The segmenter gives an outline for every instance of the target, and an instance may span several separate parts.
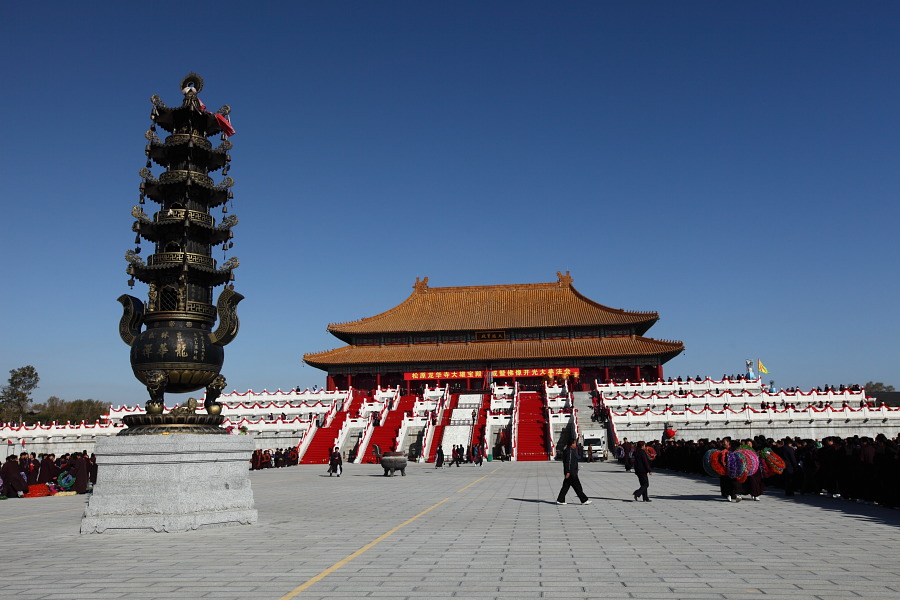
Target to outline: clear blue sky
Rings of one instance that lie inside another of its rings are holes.
[[[555,281],[557,271],[570,270],[580,293],[614,308],[659,311],[661,320],[647,335],[685,341],[686,352],[666,365],[666,375],[739,373],[745,358],[761,358],[780,387],[881,381],[899,386],[898,165],[900,6],[897,2],[200,2],[150,2],[7,2],[1,24],[4,141],[0,148],[0,282],[0,383],[11,369],[31,363],[42,376],[34,400],[92,398],[113,404],[146,402],[146,392],[130,372],[128,349],[118,337],[119,295],[127,292],[124,252],[133,246],[130,210],[136,202],[152,93],[171,105],[180,102],[179,81],[192,70],[206,78],[201,98],[213,110],[226,103],[233,108],[235,248],[242,331],[225,352],[229,391],[324,384],[324,373],[301,363],[301,355],[343,345],[324,330],[328,323],[353,320],[387,310],[407,298],[418,275],[437,287]],[[145,299],[146,285],[130,292]]]

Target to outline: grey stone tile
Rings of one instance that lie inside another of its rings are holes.
[[[347,465],[342,479],[321,478],[320,467],[296,467],[251,473],[259,520],[256,525],[176,534],[114,535],[79,535],[84,496],[0,502],[0,532],[16,559],[3,564],[3,593],[20,600],[149,599],[216,598],[220,600],[278,600],[328,569],[330,573],[295,597],[301,600],[316,598],[577,598],[632,599],[681,598],[721,600],[768,597],[797,599],[897,598],[900,567],[894,560],[900,513],[848,503],[809,502],[766,495],[763,502],[732,504],[717,501],[717,481],[655,473],[650,493],[660,495],[651,506],[625,502],[637,479],[614,464],[586,464],[582,479],[594,502],[590,507],[553,505],[561,480],[560,466],[552,463],[491,464],[483,468],[467,467],[436,473],[429,466],[411,465],[406,478],[382,478],[376,465]],[[446,498],[450,499],[410,522],[356,558],[333,567],[364,546]],[[78,564],[77,575],[58,567]],[[458,491],[488,473],[485,479]]]

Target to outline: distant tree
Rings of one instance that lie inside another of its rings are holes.
[[[29,420],[35,422],[50,423],[56,421],[61,423],[70,422],[74,424],[83,421],[91,423],[98,420],[107,410],[108,406],[102,402],[90,399],[86,400],[80,399],[70,402],[61,399],[55,396],[51,396],[46,403],[33,405],[33,414],[29,414]]]
[[[38,387],[39,376],[35,368],[30,365],[11,370],[7,386],[0,387],[0,396],[5,420],[16,419],[18,423],[24,423],[28,407],[31,402],[31,392]]]
[[[55,416],[62,412],[65,401],[56,396],[52,396],[44,403],[38,404],[34,404],[29,414],[29,420],[36,422],[49,423],[59,419]]]
[[[870,392],[894,392],[895,390],[894,386],[886,385],[881,382],[875,382],[869,381],[864,386],[867,393]]]
[[[76,399],[78,400],[66,403],[68,409],[66,413],[66,420],[75,423],[83,421],[92,423],[100,419],[100,416],[105,413],[108,406],[101,402],[91,399]]]

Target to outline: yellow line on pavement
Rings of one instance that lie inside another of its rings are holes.
[[[481,481],[498,470],[501,467],[498,467],[493,470],[480,478],[474,481],[457,491],[456,493],[460,493],[464,491],[470,487]]]
[[[451,499],[452,495],[440,501],[400,524],[383,534],[377,538],[307,581],[286,595],[282,596],[279,600],[288,600],[295,597],[316,583],[364,553],[402,528],[443,504]],[[497,469],[494,470],[467,485],[456,492],[460,493],[494,473]]]

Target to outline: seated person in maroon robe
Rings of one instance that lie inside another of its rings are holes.
[[[15,455],[9,455],[6,462],[0,468],[0,477],[3,481],[3,487],[2,494],[10,498],[21,497],[27,492],[28,488],[27,481],[23,478],[18,460]]]

